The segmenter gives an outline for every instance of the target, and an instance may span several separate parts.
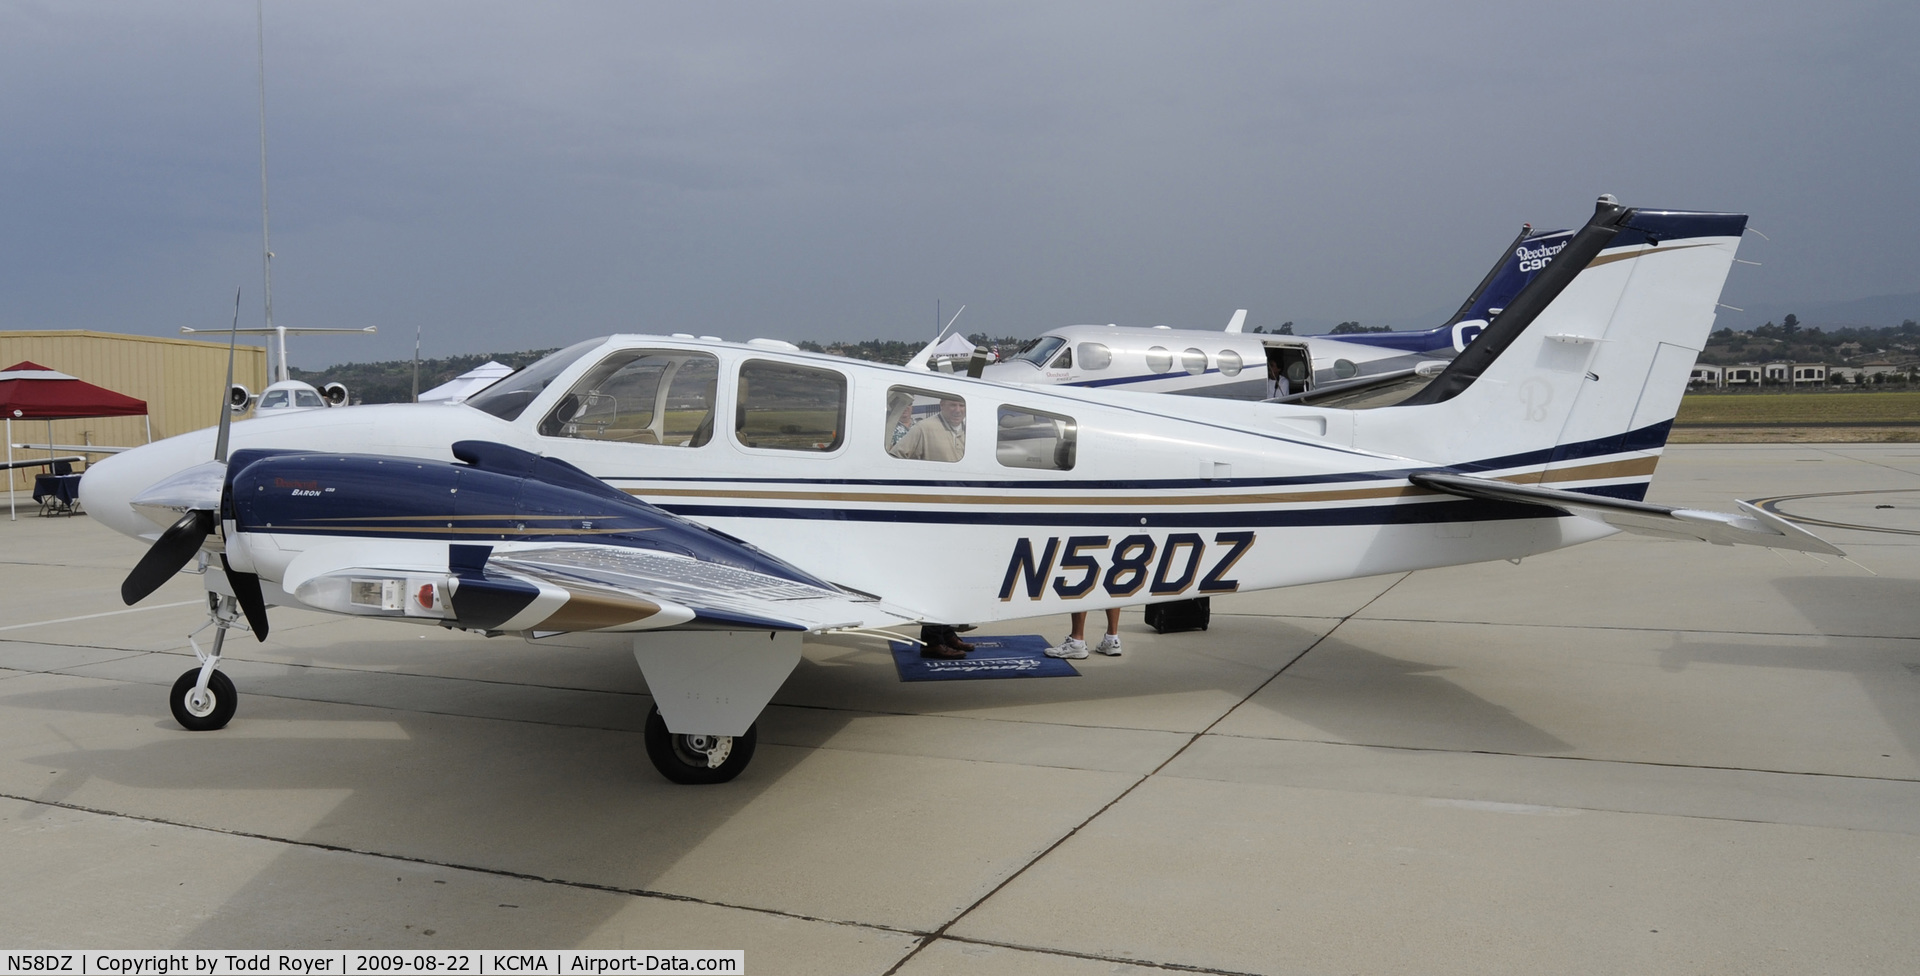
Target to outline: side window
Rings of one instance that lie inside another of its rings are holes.
[[[676,446],[700,446],[709,439],[717,363],[713,356],[703,353],[645,349],[620,351],[609,356],[575,383],[541,422],[538,432],[550,436]]]
[[[1237,376],[1243,368],[1243,362],[1239,354],[1232,350],[1222,350],[1217,355],[1216,359],[1221,374],[1230,377]]]
[[[1148,349],[1145,356],[1148,369],[1155,373],[1165,373],[1172,367],[1172,355],[1169,350],[1159,346],[1153,346]]]
[[[1077,426],[1070,417],[1006,405],[998,409],[996,456],[1002,466],[1030,469],[1071,470],[1076,462]]]
[[[741,445],[752,448],[814,452],[834,451],[842,444],[847,396],[847,380],[838,371],[762,360],[749,360],[740,367],[735,426],[736,439]]]
[[[964,399],[953,395],[895,386],[888,390],[885,442],[887,452],[902,458],[956,463],[964,457],[966,436],[966,405]]]
[[[1207,369],[1207,356],[1205,352],[1197,348],[1188,348],[1182,352],[1182,365],[1186,372],[1192,375],[1200,375],[1205,373]]]
[[[1092,371],[1103,370],[1111,364],[1112,358],[1111,350],[1104,344],[1096,342],[1086,342],[1079,344],[1078,349],[1079,358],[1082,369]]]
[[[1050,365],[1050,368],[1059,369],[1071,369],[1073,365],[1073,355],[1071,347],[1067,347],[1062,349],[1058,357],[1056,357]]]

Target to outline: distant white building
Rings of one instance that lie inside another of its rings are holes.
[[[1701,385],[1722,386],[1724,377],[1724,368],[1718,365],[1704,364],[1696,364],[1690,375],[1689,384]]]
[[[1728,386],[1749,385],[1759,385],[1762,380],[1762,370],[1760,366],[1755,364],[1741,364],[1736,366],[1726,367],[1723,372],[1722,385]]]
[[[1765,381],[1794,385],[1807,384],[1814,385],[1823,384],[1827,381],[1828,366],[1823,364],[1776,362],[1763,365]]]

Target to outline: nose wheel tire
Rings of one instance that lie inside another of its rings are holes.
[[[220,729],[227,725],[236,711],[237,695],[233,683],[223,672],[215,669],[210,676],[207,689],[203,692],[196,692],[200,668],[187,670],[174,684],[168,699],[172,714],[182,727],[190,731],[208,731]]]
[[[645,739],[648,756],[660,773],[672,782],[690,785],[716,784],[733,780],[752,759],[757,740],[757,723],[740,736],[686,735],[670,732],[656,706],[650,711],[645,728]]]

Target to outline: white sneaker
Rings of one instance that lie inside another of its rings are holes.
[[[1123,652],[1120,637],[1116,634],[1106,634],[1093,649],[1098,653],[1109,656],[1121,656]]]
[[[1088,649],[1084,640],[1066,638],[1058,647],[1048,648],[1044,653],[1050,657],[1068,659],[1085,659],[1088,655]]]

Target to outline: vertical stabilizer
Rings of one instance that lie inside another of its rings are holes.
[[[1717,303],[1747,219],[1744,215],[1631,209],[1603,196],[1593,218],[1483,332],[1431,384],[1399,406],[1356,414],[1356,446],[1476,470],[1544,471],[1546,467],[1583,464],[1596,473],[1610,469],[1621,493],[1638,497],[1667,436],[1693,362],[1711,330]]]

